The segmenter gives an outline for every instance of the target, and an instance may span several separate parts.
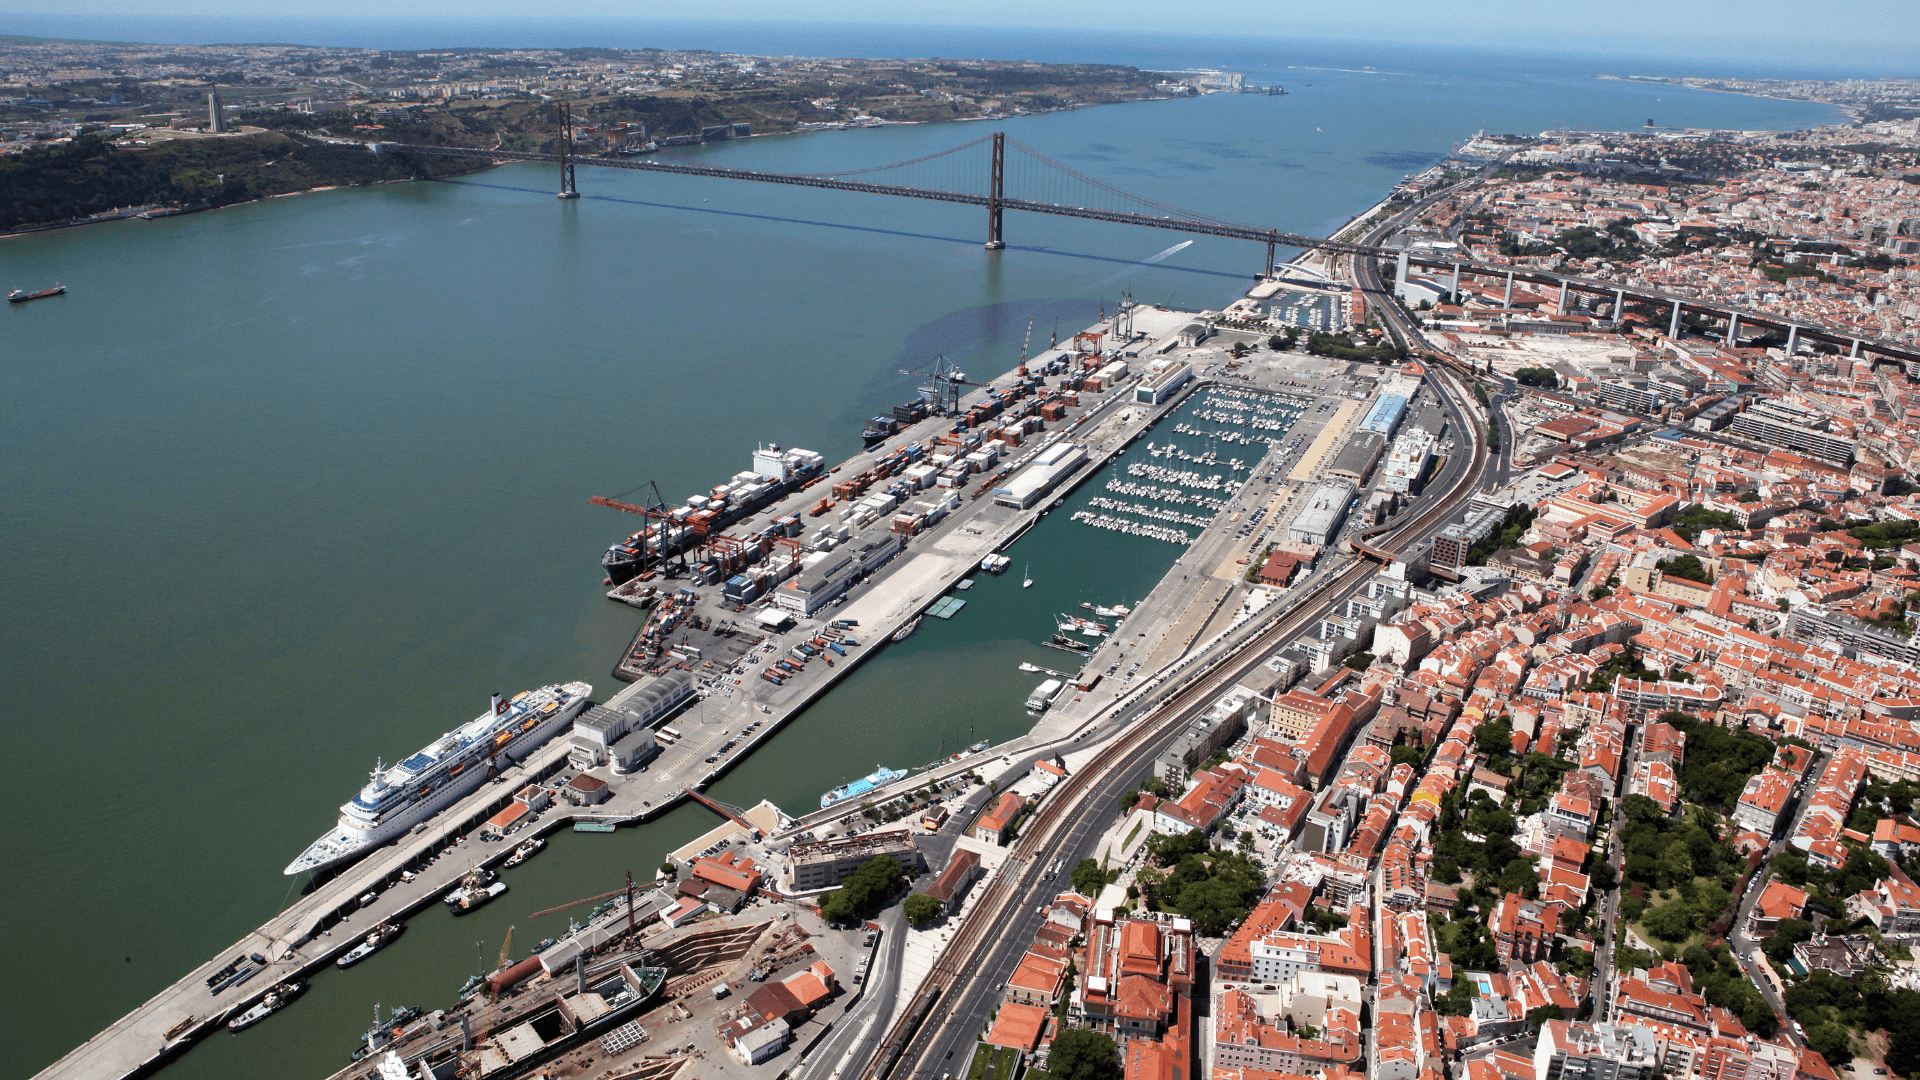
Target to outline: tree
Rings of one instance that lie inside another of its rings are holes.
[[[905,870],[889,856],[880,855],[873,858],[859,868],[821,904],[822,917],[830,924],[843,925],[856,922],[886,902],[896,884],[907,876]]]
[[[1605,891],[1613,889],[1617,880],[1617,875],[1612,865],[1603,859],[1597,859],[1591,867],[1590,880],[1591,885],[1598,891]]]
[[[1659,906],[1645,914],[1642,924],[1648,932],[1661,939],[1668,941],[1679,941],[1686,938],[1691,928],[1691,910],[1683,900],[1675,899]]]
[[[918,928],[923,928],[938,920],[944,912],[943,905],[936,899],[924,893],[916,893],[909,896],[903,904],[903,913],[909,923]]]
[[[1476,748],[1479,752],[1490,756],[1509,754],[1512,750],[1512,732],[1511,721],[1504,714],[1495,720],[1477,725],[1474,729]]]
[[[1541,1028],[1545,1020],[1564,1020],[1566,1016],[1564,1009],[1560,1006],[1552,1004],[1535,1007],[1527,1012],[1526,1019],[1529,1024],[1536,1029]]]
[[[1051,1045],[1047,1061],[1047,1072],[1059,1080],[1120,1080],[1123,1074],[1117,1046],[1110,1036],[1086,1028],[1068,1028],[1057,1035]]]
[[[1087,858],[1080,861],[1072,872],[1071,880],[1074,891],[1090,898],[1097,898],[1100,892],[1110,880],[1109,875],[1095,859]]]
[[[1804,919],[1783,919],[1776,924],[1773,933],[1762,943],[1762,949],[1769,958],[1777,963],[1784,963],[1791,954],[1794,946],[1809,939],[1814,931],[1812,923]]]

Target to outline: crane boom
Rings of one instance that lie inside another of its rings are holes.
[[[640,505],[632,504],[594,495],[587,500],[592,504],[604,506],[618,510],[643,516],[661,516],[659,512]]]
[[[586,898],[533,913],[530,917],[538,917],[566,910],[586,904],[627,894],[628,889],[624,887],[614,891]]]

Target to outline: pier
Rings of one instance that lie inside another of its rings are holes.
[[[584,821],[611,823],[641,822],[668,811],[741,761],[980,565],[980,560],[1012,543],[1072,490],[1206,382],[1196,380],[1156,405],[1133,401],[1134,376],[1096,392],[1081,391],[1081,403],[1009,456],[1016,466],[1060,440],[1083,446],[1088,459],[1034,506],[1021,509],[962,494],[960,507],[851,589],[841,603],[758,645],[780,649],[811,636],[830,619],[857,620],[859,644],[833,666],[810,664],[782,686],[748,675],[729,676],[701,668],[702,696],[668,722],[685,734],[640,772],[621,777],[593,769],[613,789],[610,799],[589,808],[556,801],[527,826],[492,844],[478,838],[482,825],[527,786],[570,775],[565,732],[415,831],[359,860],[37,1074],[43,1080],[73,1077],[95,1080],[145,1075],[179,1054],[279,983],[319,970],[381,923],[403,919],[435,903],[473,868],[503,862],[521,841]],[[854,475],[904,441],[925,441],[951,428],[952,419],[934,418],[919,423],[833,469],[835,475]],[[1176,329],[1190,320],[1190,313],[1141,311],[1138,321],[1154,333],[1138,333],[1121,347],[1141,354],[1172,345]],[[207,980],[232,962],[258,954],[265,963],[239,988],[211,989]],[[779,516],[818,500],[818,490],[796,493],[761,513]],[[598,699],[597,708],[616,709],[647,687],[645,680]],[[975,479],[989,489],[1008,475],[1004,471]]]

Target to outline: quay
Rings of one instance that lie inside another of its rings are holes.
[[[959,507],[847,592],[842,603],[822,610],[799,627],[758,643],[759,650],[809,638],[830,619],[858,620],[858,644],[834,667],[810,664],[780,687],[765,680],[741,657],[734,665],[751,674],[724,675],[702,661],[700,694],[670,723],[685,734],[638,774],[610,778],[611,798],[592,808],[556,802],[519,831],[494,844],[479,840],[478,830],[529,785],[571,778],[565,733],[409,834],[353,864],[40,1072],[39,1080],[124,1078],[149,1074],[254,1002],[271,986],[319,971],[380,923],[402,919],[434,903],[473,869],[501,863],[519,842],[585,820],[613,823],[645,821],[669,810],[742,760],[977,567],[981,559],[1013,542],[1063,496],[1152,426],[1202,383],[1195,380],[1156,404],[1134,402],[1135,375],[1096,391],[1081,391],[1082,402],[1013,456],[1015,469],[1050,445],[1069,441],[1083,448],[1088,459],[1036,504],[1023,509],[961,494]],[[1173,349],[1192,314],[1141,307],[1132,312],[1132,335],[1106,338],[1120,351],[1145,358]],[[856,475],[905,442],[942,436],[954,421],[939,417],[920,422],[833,469],[832,475]],[[239,988],[210,989],[208,979],[237,961],[258,955],[258,971]],[[619,710],[650,685],[644,678],[603,700],[594,710]],[[772,517],[801,511],[820,494],[810,488],[761,513]],[[961,401],[962,408],[1018,377],[1011,372]],[[718,606],[719,587],[706,589],[711,619],[736,613]],[[1006,477],[1004,470],[975,480],[990,487]]]
[[[1222,328],[1194,333],[1194,314],[1138,307],[1090,329],[1107,343],[1097,354],[1051,348],[1028,362],[1041,372],[1065,358],[1076,373],[1124,358],[1127,374],[1082,389],[1021,442],[1005,446],[1009,464],[971,477],[963,488],[930,490],[954,505],[944,518],[903,539],[901,549],[864,571],[831,603],[764,626],[713,584],[660,575],[656,603],[675,603],[698,631],[675,632],[676,650],[624,651],[615,675],[634,680],[583,715],[641,713],[660,675],[682,670],[694,683],[691,702],[643,726],[673,729],[639,772],[574,768],[565,733],[413,832],[350,866],[38,1074],[41,1078],[121,1078],[150,1073],[278,983],[321,969],[375,926],[428,907],[474,868],[500,863],[524,840],[580,822],[598,827],[649,820],[693,797],[730,820],[721,833],[746,828],[732,812],[697,793],[742,760],[979,567],[982,559],[1006,548],[1082,483],[1194,394],[1212,387],[1275,393],[1319,403],[1287,431],[1293,443],[1267,445],[1249,475],[1132,617],[1082,661],[1081,678],[1027,736],[876,789],[864,798],[878,801],[967,771],[1016,771],[1041,754],[1092,747],[1204,673],[1207,658],[1239,643],[1265,622],[1246,604],[1233,604],[1239,580],[1313,463],[1337,451],[1381,371],[1352,375],[1364,365],[1269,353],[1260,365],[1240,363],[1226,345],[1264,340],[1259,334]],[[806,525],[831,523],[808,512],[827,486],[868,472],[906,445],[927,445],[948,435],[954,419],[936,416],[909,426],[737,525],[744,534],[799,513]],[[766,807],[749,812],[756,839],[772,847],[864,829],[860,799],[792,818]],[[557,801],[522,818],[502,838],[482,839],[483,826],[531,785],[549,784],[566,794],[580,775],[599,781],[595,801]],[[826,653],[778,685],[760,676],[766,665],[837,621],[850,622],[856,642],[836,662]],[[998,499],[1036,458],[1070,444],[1086,456],[1034,500]],[[1354,558],[1330,548],[1326,561],[1289,593],[1302,596],[1354,571]],[[209,976],[257,954],[259,971],[240,989],[211,990]],[[1024,378],[1015,370],[959,401],[960,412]],[[1269,514],[1259,534],[1225,527],[1258,507]],[[1148,378],[1139,369],[1156,359],[1172,363]],[[1039,393],[1059,388],[1042,377]]]

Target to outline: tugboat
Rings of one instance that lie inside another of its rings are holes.
[[[285,1006],[305,990],[305,982],[293,981],[279,984],[270,989],[259,1002],[228,1022],[227,1026],[231,1032],[237,1033],[259,1022]]]
[[[503,882],[498,881],[492,871],[482,868],[473,870],[462,880],[461,884],[446,894],[444,900],[454,916],[461,916],[471,913],[508,891],[508,886]]]
[[[546,841],[542,838],[535,838],[527,841],[518,847],[502,864],[502,868],[511,868],[519,865],[527,860],[544,848]]]
[[[459,991],[459,998],[463,1000],[476,994],[487,983],[487,977],[483,972],[469,977],[462,985]]]
[[[15,289],[8,294],[9,303],[22,303],[33,300],[65,294],[65,285],[60,285],[52,288],[34,292]]]
[[[336,959],[336,966],[341,969],[345,969],[367,958],[399,936],[404,931],[404,924],[388,922],[375,927],[360,944]]]

